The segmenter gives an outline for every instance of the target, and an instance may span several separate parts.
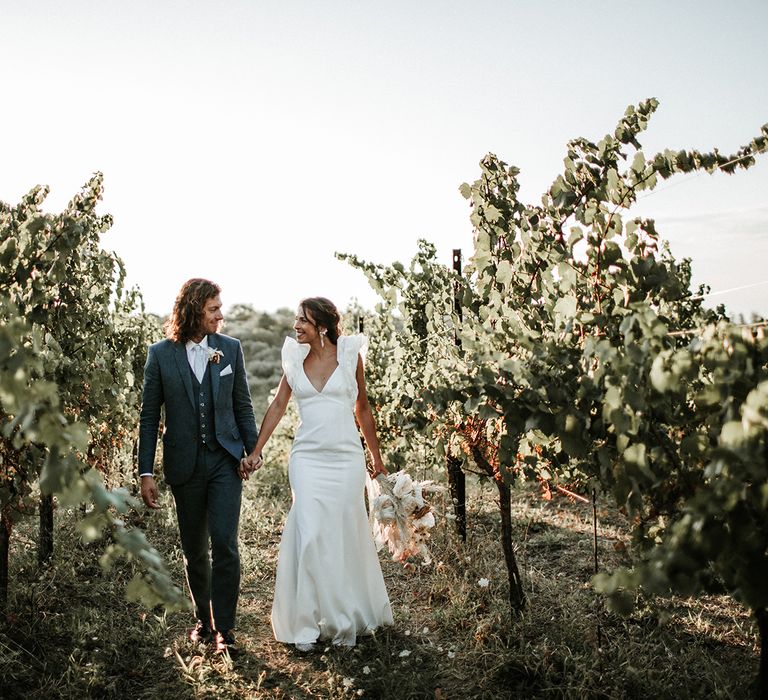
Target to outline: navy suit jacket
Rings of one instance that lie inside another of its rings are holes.
[[[153,472],[161,412],[161,406],[165,406],[165,427],[163,433],[163,467],[165,479],[169,485],[182,484],[191,477],[196,461],[198,445],[198,415],[189,364],[185,345],[166,339],[150,346],[144,372],[143,398],[141,407],[138,456],[140,474]],[[216,436],[218,443],[238,460],[254,448],[258,435],[246,375],[241,345],[237,339],[221,334],[209,334],[208,338],[209,348],[221,350],[222,356],[218,363],[209,362],[213,398]],[[231,372],[222,377],[220,372],[231,366]]]

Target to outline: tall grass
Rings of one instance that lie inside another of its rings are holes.
[[[303,656],[272,639],[269,620],[277,547],[290,496],[284,471],[271,464],[246,486],[241,531],[243,578],[238,631],[245,653],[234,662],[186,642],[189,614],[146,610],[125,600],[122,587],[133,572],[131,563],[121,563],[105,574],[98,564],[99,544],[81,545],[74,529],[76,513],[57,511],[57,549],[49,567],[37,569],[33,522],[21,523],[14,537],[11,615],[0,631],[0,697],[7,698],[279,698],[747,698],[757,666],[757,637],[748,614],[727,597],[666,600],[657,608],[644,607],[628,620],[607,613],[589,587],[592,563],[590,511],[564,499],[543,503],[531,490],[516,490],[514,509],[518,555],[527,585],[528,607],[514,624],[510,624],[493,486],[471,484],[468,542],[464,545],[454,535],[451,523],[442,518],[432,539],[433,566],[404,568],[380,555],[395,615],[395,626],[362,641],[352,650],[325,649]],[[166,493],[162,512],[136,514],[135,519],[183,581],[173,508]],[[605,522],[600,525],[599,557],[606,567],[626,556],[626,540],[620,522]]]

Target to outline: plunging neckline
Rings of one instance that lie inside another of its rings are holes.
[[[336,350],[336,359],[337,363],[335,367],[323,385],[321,389],[318,390],[309,377],[304,367],[304,363],[307,358],[305,357],[301,364],[302,372],[310,385],[315,391],[318,395],[322,395],[325,389],[335,374],[338,369],[340,365],[338,358],[338,353],[339,349],[337,343]]]

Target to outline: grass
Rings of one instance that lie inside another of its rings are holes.
[[[518,561],[526,583],[528,606],[512,621],[507,604],[506,574],[498,538],[499,524],[493,485],[471,484],[468,543],[458,541],[450,521],[442,519],[432,539],[433,566],[406,568],[380,555],[396,624],[346,651],[330,648],[304,656],[272,639],[269,617],[277,547],[290,496],[284,473],[268,467],[247,485],[241,527],[242,586],[238,630],[245,653],[234,662],[186,642],[190,614],[148,610],[125,600],[123,589],[133,569],[126,561],[103,574],[98,562],[103,543],[81,544],[74,531],[75,513],[57,512],[57,548],[51,566],[37,568],[34,520],[19,524],[13,535],[10,616],[0,631],[0,698],[64,698],[350,698],[736,698],[749,697],[758,662],[757,632],[747,612],[728,597],[673,598],[623,619],[607,612],[588,586],[592,571],[591,508],[562,498],[546,502],[527,489],[515,491],[513,509]],[[181,582],[181,560],[172,506],[166,493],[163,512],[136,516]],[[602,566],[613,566],[626,556],[626,536],[621,524],[604,514],[600,528],[599,555]]]

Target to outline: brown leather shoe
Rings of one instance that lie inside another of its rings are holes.
[[[191,642],[197,644],[208,644],[214,642],[214,633],[209,623],[199,620],[198,620],[194,628],[189,633],[188,637]]]
[[[226,631],[216,631],[215,633],[216,653],[223,654],[227,652],[232,659],[240,653],[240,648],[236,641],[232,630]]]

